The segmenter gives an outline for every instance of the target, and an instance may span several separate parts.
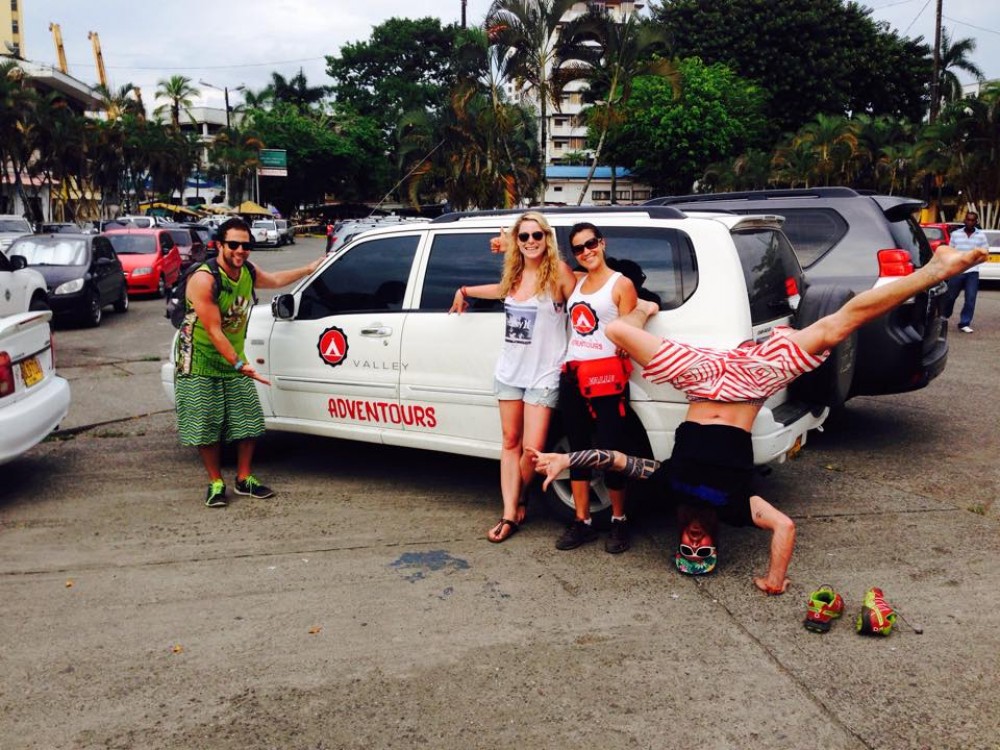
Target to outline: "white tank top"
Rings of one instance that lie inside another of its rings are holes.
[[[582,293],[582,286],[587,277],[581,277],[568,301],[570,336],[566,360],[571,361],[591,360],[614,356],[617,348],[606,336],[606,326],[620,315],[612,294],[615,283],[622,274],[615,271],[601,288],[590,294]]]
[[[496,378],[502,383],[520,388],[557,388],[560,368],[565,355],[568,336],[564,303],[554,302],[548,294],[543,294],[521,302],[508,295],[504,302],[506,322],[504,344],[495,371]]]

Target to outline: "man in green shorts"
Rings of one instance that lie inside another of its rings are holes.
[[[322,263],[322,256],[303,268],[270,273],[250,266],[247,260],[253,245],[249,227],[242,219],[232,218],[220,225],[217,236],[219,277],[205,263],[188,279],[186,290],[186,314],[177,339],[175,354],[176,367],[174,383],[178,428],[182,445],[197,446],[210,480],[205,505],[214,508],[227,506],[226,486],[221,474],[221,441],[237,443],[236,494],[267,499],[275,494],[251,473],[251,464],[256,438],[264,433],[264,418],[253,380],[270,385],[246,360],[244,344],[255,288],[272,289],[286,286],[313,272]]]

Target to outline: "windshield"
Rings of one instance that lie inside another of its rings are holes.
[[[32,229],[29,223],[22,219],[0,219],[0,232],[11,232],[32,233]]]
[[[11,253],[25,257],[29,265],[34,266],[81,266],[87,264],[87,244],[85,240],[77,239],[56,240],[44,239],[23,239],[18,241],[11,247]]]
[[[106,235],[111,242],[115,250],[119,255],[126,254],[154,254],[156,251],[156,240],[154,236],[146,235],[113,234]]]
[[[273,221],[265,220],[258,220],[253,222],[252,228],[257,228],[274,229],[275,225]]]

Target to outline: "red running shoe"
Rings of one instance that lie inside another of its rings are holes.
[[[811,593],[808,602],[807,614],[803,623],[805,628],[813,632],[824,633],[828,632],[831,626],[831,621],[841,616],[844,609],[844,603],[840,594],[836,592],[829,585],[825,585]]]
[[[861,634],[889,636],[896,619],[896,614],[890,605],[885,601],[883,591],[878,588],[871,588],[866,593],[863,601],[862,610],[855,622],[856,631]]]

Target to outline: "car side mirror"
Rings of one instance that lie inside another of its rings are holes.
[[[96,265],[102,267],[106,266],[111,265],[113,261],[109,258],[105,257],[98,257],[96,260]]]
[[[295,299],[293,294],[281,294],[274,297],[271,304],[272,314],[275,319],[288,320],[293,319],[295,312]]]
[[[11,255],[8,260],[9,260],[11,268],[14,271],[20,270],[28,267],[28,263],[25,256],[17,255]]]

